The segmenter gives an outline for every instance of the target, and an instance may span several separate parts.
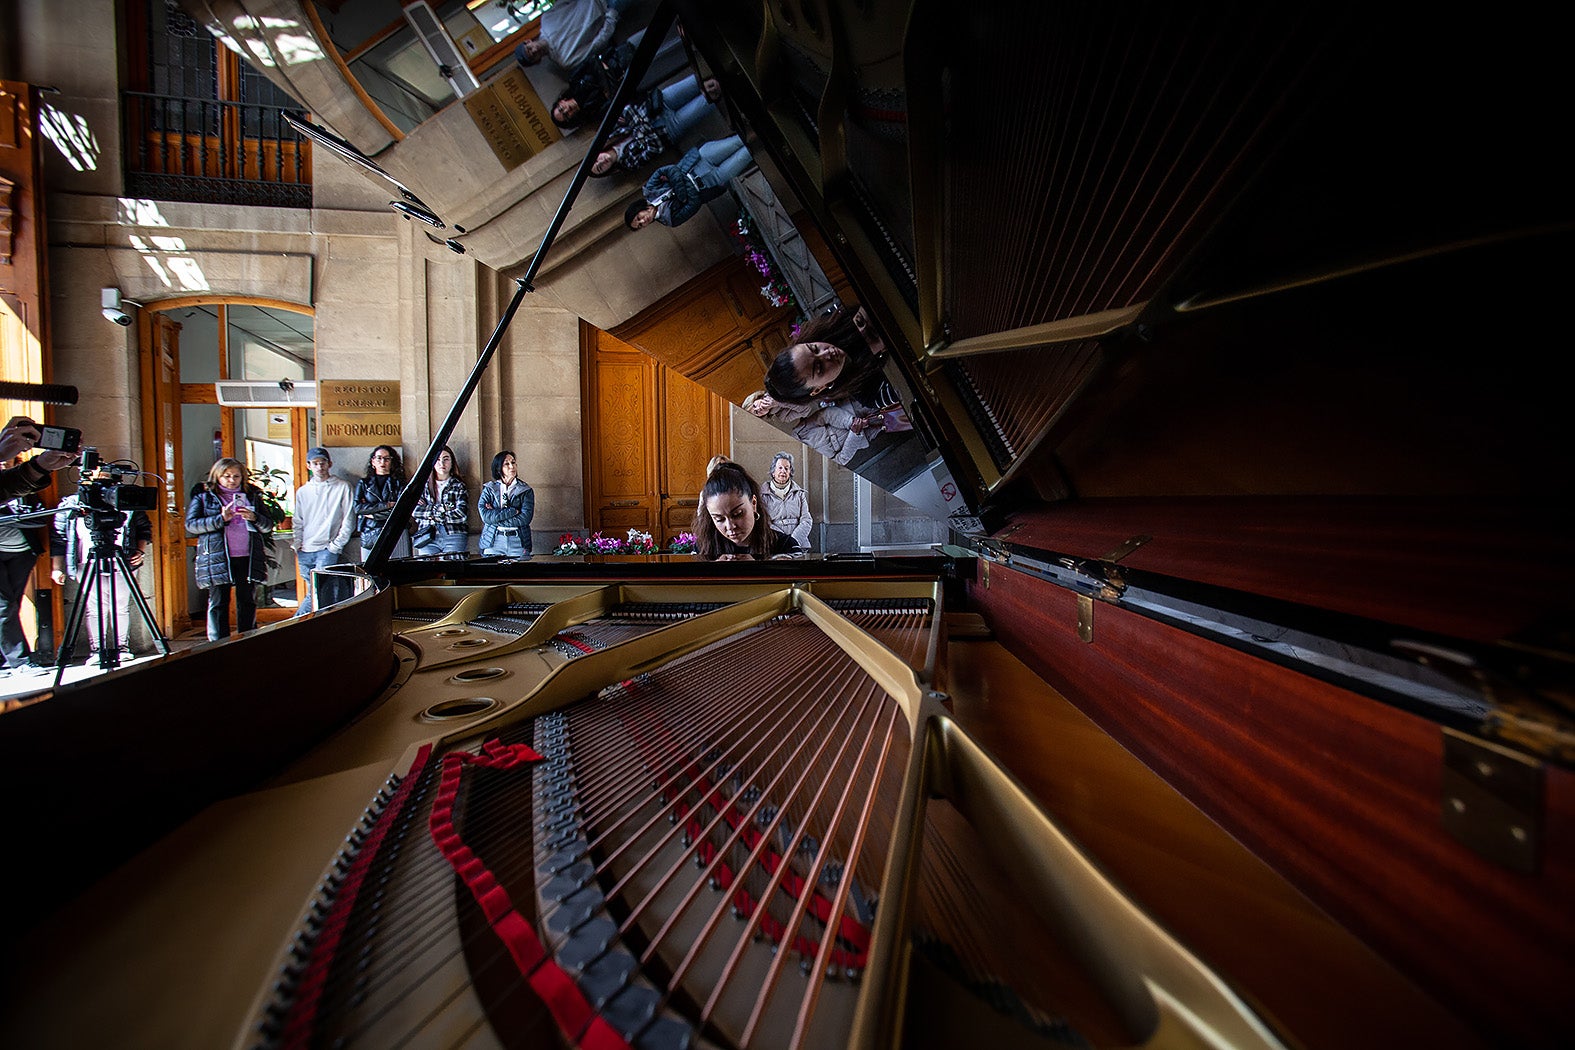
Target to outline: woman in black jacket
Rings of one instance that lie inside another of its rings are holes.
[[[406,475],[399,453],[389,445],[379,445],[370,454],[364,477],[357,484],[354,496],[353,511],[357,518],[357,528],[361,537],[361,555],[363,562],[377,541],[385,525],[389,511],[393,508],[406,482]],[[391,557],[407,557],[410,553],[408,538],[402,535],[391,553]]]
[[[199,538],[194,570],[199,587],[208,590],[207,639],[218,640],[229,636],[230,591],[235,589],[237,629],[240,633],[256,628],[256,584],[268,579],[266,544],[278,522],[267,511],[260,488],[246,481],[246,466],[233,458],[220,458],[209,471],[208,479],[188,502],[185,524],[188,533]]]

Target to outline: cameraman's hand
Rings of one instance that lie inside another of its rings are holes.
[[[226,523],[230,521],[237,512],[233,504],[224,504],[221,508],[221,517]]]
[[[56,568],[51,570],[50,577],[53,582],[58,586],[64,586],[66,578],[65,573],[63,569]]]
[[[256,520],[256,514],[253,510],[247,509],[240,509],[233,512],[244,520],[250,522]]]
[[[13,418],[0,435],[0,462],[6,462],[33,448],[41,435],[36,425],[28,418],[19,416]]]
[[[143,563],[145,559],[145,551],[140,549],[127,555],[127,560],[128,566],[134,569],[139,568]]]
[[[40,453],[34,460],[42,468],[51,472],[62,468],[76,461],[76,453],[53,450]]]

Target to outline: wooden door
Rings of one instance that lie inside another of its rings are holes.
[[[155,570],[154,609],[161,631],[168,637],[176,637],[191,629],[191,619],[187,605],[187,548],[191,545],[183,527],[187,494],[184,490],[180,416],[181,396],[179,346],[180,324],[161,312],[139,311],[143,400],[144,462],[163,477],[164,498],[161,512],[153,515]]]
[[[622,537],[632,528],[651,533],[659,545],[690,528],[698,494],[704,481],[706,464],[713,455],[730,453],[726,405],[716,395],[660,364],[640,350],[587,326],[584,343],[584,406],[586,465],[586,520],[591,530]]]
[[[681,532],[691,530],[699,493],[706,479],[706,466],[713,455],[730,455],[727,405],[713,393],[665,366],[656,365],[657,403],[660,409],[658,458],[660,470],[658,486],[662,532],[658,539],[662,543]]]

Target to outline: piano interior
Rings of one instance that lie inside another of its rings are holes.
[[[877,485],[942,493],[952,540],[931,554],[708,565],[683,556],[393,561],[353,577],[356,597],[317,615],[58,693],[0,718],[0,770],[9,800],[3,1045],[678,1047],[1075,1046],[1278,1047],[1563,1045],[1575,1019],[1575,888],[1568,383],[1557,380],[1573,223],[1561,120],[1571,98],[1558,34],[1535,18],[1452,18],[1341,5],[1319,8],[701,0],[673,5],[696,63],[716,78],[778,196],[795,201],[887,349],[882,370],[914,427],[853,465]]]

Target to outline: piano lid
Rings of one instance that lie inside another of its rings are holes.
[[[1232,495],[1537,497],[1570,473],[1553,459],[1562,414],[1534,354],[1558,332],[1556,308],[1572,220],[1565,163],[1545,126],[1566,91],[1549,26],[1439,22],[1342,5],[1322,8],[1056,5],[1028,2],[964,6],[890,0],[853,4],[692,0],[678,4],[684,28],[782,198],[801,201],[889,352],[884,375],[913,428],[878,431],[852,467],[894,492],[923,472],[966,530],[975,514],[992,530],[1014,509],[1073,498]]]

